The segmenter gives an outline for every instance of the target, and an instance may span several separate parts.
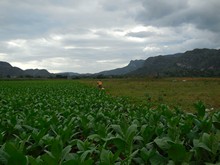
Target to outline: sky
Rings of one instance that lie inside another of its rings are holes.
[[[96,73],[104,70],[108,70],[126,66],[130,60],[143,59],[153,56],[179,53],[198,48],[207,48],[220,49],[220,0],[119,0],[115,1],[111,0],[0,0],[0,61],[5,61],[22,69],[46,69],[52,73],[65,72],[90,73]]]

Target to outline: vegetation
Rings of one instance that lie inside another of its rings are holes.
[[[220,79],[218,78],[161,78],[158,79],[154,78],[121,78],[119,79],[103,79],[103,84],[105,88],[106,92],[114,96],[118,96],[125,97],[129,98],[131,102],[139,104],[150,104],[156,107],[161,104],[165,104],[172,108],[176,107],[180,108],[184,111],[190,112],[194,112],[194,103],[200,100],[206,104],[207,108],[217,110],[220,106]],[[85,79],[79,81],[86,84],[90,86],[95,86],[97,79]]]
[[[220,162],[220,112],[206,112],[206,106],[200,101],[195,104],[196,113],[185,113],[177,108],[171,111],[166,105],[162,104],[154,108],[149,104],[144,106],[131,104],[126,98],[108,96],[103,90],[99,90],[74,81],[50,81],[37,80],[33,81],[0,81],[0,158],[0,164],[17,164],[22,165],[28,164],[32,165],[43,164],[60,164],[64,165],[75,164],[83,164],[87,165],[94,164],[156,164],[204,164],[208,165]]]

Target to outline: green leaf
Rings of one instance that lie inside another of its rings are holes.
[[[156,152],[157,153],[153,153],[155,154],[150,158],[150,164],[153,165],[163,165],[167,164],[168,161],[167,158],[163,157],[163,156]]]
[[[80,151],[84,151],[84,142],[80,140],[77,140],[77,147]]]
[[[202,148],[210,152],[213,152],[211,150],[205,143],[201,142],[197,139],[195,139],[194,141],[193,139],[193,144],[195,148]]]
[[[76,159],[77,160],[73,159],[71,160],[69,160],[63,163],[62,165],[81,165],[82,164],[81,161]]]
[[[7,164],[7,161],[9,160],[7,160],[9,156],[8,154],[1,149],[0,152],[0,164]]]
[[[150,150],[149,152],[146,148],[142,148],[140,151],[140,155],[142,159],[146,162],[149,158],[149,157],[150,153],[149,155]]]
[[[45,151],[46,153],[40,157],[42,158],[42,159],[45,164],[58,164],[57,160],[56,159],[49,151]]]
[[[163,150],[168,150],[170,148],[170,144],[168,144],[168,142],[172,142],[169,137],[164,137],[162,138],[156,138],[154,141],[157,145],[159,147]]]
[[[127,128],[126,137],[126,141],[128,142],[132,142],[135,135],[137,131],[137,125],[135,124],[131,124],[133,125],[129,126],[128,130]]]
[[[1,144],[5,135],[5,131],[4,131],[0,133],[0,142]]]
[[[212,136],[207,133],[203,133],[201,140],[203,142],[206,144],[209,144],[211,141],[210,142],[211,138],[210,140],[211,137]]]
[[[144,140],[142,136],[134,136],[134,139],[132,140],[139,141],[143,141]]]
[[[170,143],[172,144],[170,144],[171,146],[168,151],[168,156],[173,160],[176,162],[184,162],[187,154],[185,147],[181,144]]]
[[[57,137],[58,138],[55,138],[52,142],[51,152],[54,157],[55,157],[58,161],[60,157],[61,159],[62,149],[63,147],[61,139]]]
[[[197,111],[199,117],[202,117],[200,118],[204,117],[205,113],[205,110],[206,108],[202,101],[198,101],[198,102],[194,104],[195,107]]]
[[[87,137],[87,138],[95,141],[99,141],[101,139],[100,135],[96,134],[93,134]]]
[[[130,158],[132,158],[136,156],[139,151],[139,149],[137,149],[137,150],[133,152],[130,156]]]
[[[61,159],[61,163],[65,160],[67,156],[70,152],[72,148],[71,145],[66,146],[62,151],[62,152],[61,156],[62,154]]]
[[[118,137],[114,137],[116,138],[112,138],[111,141],[114,142],[112,143],[116,145],[119,150],[125,150],[126,146],[127,148],[127,143],[122,139]]]
[[[220,130],[220,112],[219,114],[215,113],[217,114],[213,115],[212,122],[216,129]]]
[[[111,153],[112,152],[105,149],[102,149],[100,156],[101,164],[106,165],[111,165],[112,164],[111,160],[113,156],[113,154]]]
[[[219,148],[219,140],[217,135],[209,134],[205,133],[202,135],[201,142],[203,143],[209,148],[210,148],[212,153],[215,155],[217,152]]]
[[[28,164],[33,165],[42,165],[43,163],[43,162],[40,157],[36,158],[31,157],[33,156],[28,156]]]
[[[93,165],[94,163],[95,162],[91,159],[89,159],[85,161],[80,163],[80,165]]]
[[[27,159],[24,154],[17,150],[15,146],[13,145],[15,144],[10,143],[6,143],[5,148],[5,150],[9,157],[8,160],[8,162],[6,163],[11,164],[18,165],[25,164],[23,165],[27,164]]]
[[[88,155],[90,155],[92,151],[90,150],[86,150],[88,151],[84,151],[82,155],[80,157],[81,161],[85,161]]]
[[[120,125],[111,125],[111,126],[115,132],[119,134],[119,135],[123,137],[124,135]]]

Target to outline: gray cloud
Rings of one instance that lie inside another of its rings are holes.
[[[84,73],[89,72],[97,72],[123,66],[131,60],[138,59],[145,59],[151,56],[162,54],[167,54],[181,52],[191,49],[207,47],[208,48],[219,48],[220,42],[220,19],[219,14],[220,2],[217,0],[204,1],[194,0],[189,0],[185,1],[177,0],[164,1],[160,0],[140,0],[136,1],[130,0],[120,0],[115,2],[104,0],[96,0],[92,1],[84,0],[77,1],[69,0],[44,0],[34,1],[24,0],[20,1],[16,0],[1,0],[0,5],[0,60],[7,61],[14,65],[24,69],[31,68],[45,68],[52,72],[69,71]]]
[[[218,31],[219,33],[220,20],[220,16],[219,18],[220,12],[219,10],[220,6],[220,2],[217,0],[204,1],[194,0],[185,0],[187,1],[173,0],[168,1],[158,0],[153,1],[147,0],[142,0],[143,8],[143,9],[138,15],[136,18],[137,20],[146,24],[149,24],[157,26],[166,26],[170,27],[175,26],[180,26],[184,24],[194,24],[197,28],[204,29],[212,31]]]
[[[127,36],[140,38],[144,38],[151,37],[155,35],[157,35],[153,32],[142,31],[138,32],[130,32],[125,35]]]

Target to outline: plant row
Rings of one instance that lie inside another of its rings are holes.
[[[155,107],[148,105],[134,105],[124,98],[110,96],[103,91],[98,90],[73,81],[1,81],[0,90],[0,164],[29,164],[33,165],[54,164],[66,165],[77,164],[81,165],[100,164],[106,165],[119,164],[205,164],[216,164],[220,162],[220,112],[206,112],[206,106],[201,102],[197,102],[195,106],[197,114],[186,113],[178,109],[170,110],[168,106],[162,105]]]

